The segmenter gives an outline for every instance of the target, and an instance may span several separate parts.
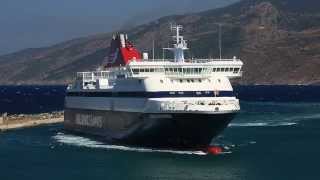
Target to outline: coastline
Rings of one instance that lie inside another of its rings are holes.
[[[19,129],[26,128],[34,127],[43,125],[52,124],[62,123],[64,120],[64,113],[62,112],[53,112],[49,113],[45,113],[28,115],[21,114],[17,115],[12,115],[6,116],[8,115],[4,114],[0,117],[0,132]]]

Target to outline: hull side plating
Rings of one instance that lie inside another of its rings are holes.
[[[173,148],[205,148],[209,146],[212,139],[225,129],[235,115],[234,113],[226,114],[175,114],[151,114],[128,112],[94,110],[72,109],[69,108],[65,110],[65,129],[77,133],[93,135],[110,143],[148,147],[160,148],[164,148],[168,147]]]

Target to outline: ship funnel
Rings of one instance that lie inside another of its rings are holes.
[[[120,34],[120,40],[122,49],[123,48],[125,48],[125,35],[124,34]]]
[[[108,58],[106,56],[104,63],[104,67],[113,67],[124,66],[134,60],[135,61],[140,61],[141,59],[141,54],[128,39],[127,35],[123,34],[118,34],[113,36],[111,41]]]

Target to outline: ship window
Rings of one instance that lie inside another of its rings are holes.
[[[169,68],[165,68],[165,71],[168,72],[169,70]]]
[[[187,82],[190,83],[190,80],[188,78]]]
[[[119,74],[121,75],[117,75],[117,79],[121,79],[126,77],[125,76],[124,74]]]
[[[180,79],[180,83],[183,83],[183,80]]]
[[[217,72],[220,72],[222,70],[219,68],[217,68]]]
[[[213,72],[216,72],[216,68],[213,68]]]
[[[140,72],[145,72],[145,69],[140,69]]]
[[[132,69],[133,73],[135,74],[139,74],[139,69]]]
[[[181,74],[182,71],[182,68],[178,68],[178,70]]]
[[[198,74],[199,72],[199,68],[195,68],[195,73]]]
[[[221,68],[221,72],[225,72],[225,68]]]
[[[226,67],[225,72],[228,72],[229,70],[229,68],[227,68]]]
[[[150,69],[147,68],[146,70],[145,68],[145,72],[150,72]]]
[[[230,72],[233,72],[233,68],[230,68]]]
[[[151,72],[155,72],[155,69],[151,68],[150,71]]]
[[[201,84],[202,80],[201,79],[198,80]]]
[[[178,72],[178,69],[176,68],[174,68],[174,72]]]
[[[164,83],[164,81],[162,80],[159,81],[162,83]]]
[[[233,72],[236,73],[238,73],[240,69],[241,68],[235,68]]]
[[[169,71],[172,72],[173,72],[173,68],[169,68]]]
[[[194,80],[192,78],[191,82],[194,83]]]

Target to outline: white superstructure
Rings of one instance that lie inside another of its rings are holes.
[[[77,73],[76,82],[68,87],[68,91],[69,95],[66,99],[66,108],[118,111],[146,113],[160,114],[175,113],[202,113],[211,114],[232,113],[240,110],[239,101],[234,95],[232,86],[229,79],[241,77],[243,64],[241,60],[235,57],[231,59],[185,59],[184,55],[184,51],[188,49],[187,44],[180,32],[183,26],[173,26],[172,29],[176,32],[174,48],[166,48],[174,53],[174,59],[147,59],[148,55],[144,52],[142,60],[134,58],[124,66],[114,67],[110,67],[102,71],[90,72],[81,72]],[[124,35],[121,35],[123,42],[127,39]],[[126,46],[122,42],[121,46]]]

